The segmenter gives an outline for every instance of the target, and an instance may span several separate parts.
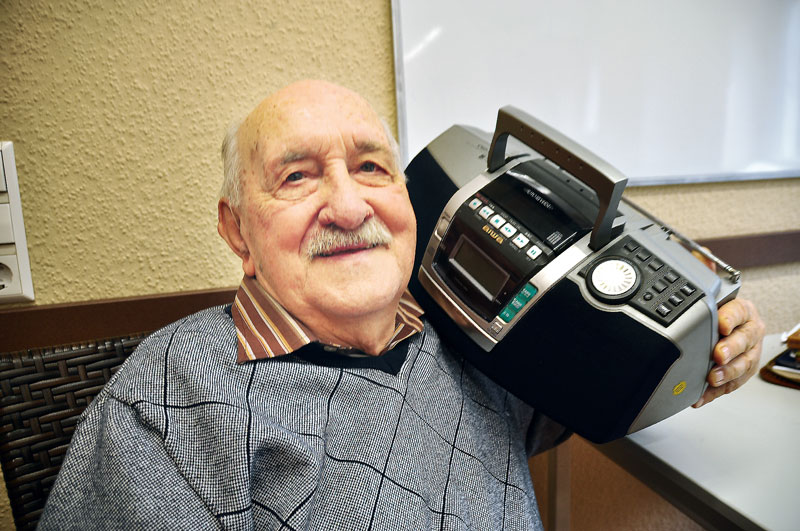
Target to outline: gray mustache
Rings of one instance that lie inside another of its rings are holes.
[[[319,228],[308,243],[307,254],[310,260],[320,255],[328,254],[335,249],[347,246],[360,246],[373,247],[381,245],[388,245],[392,240],[392,235],[384,223],[375,217],[370,217],[355,230],[346,230],[333,225]]]

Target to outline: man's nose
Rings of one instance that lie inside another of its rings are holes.
[[[338,167],[330,170],[324,182],[325,190],[325,202],[319,214],[319,222],[323,225],[329,225],[333,224],[343,229],[351,230],[357,228],[367,219],[372,216],[374,212],[371,206],[367,203],[362,195],[362,186],[352,178],[346,168]]]

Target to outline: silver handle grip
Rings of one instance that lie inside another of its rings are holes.
[[[490,172],[499,169],[505,161],[505,154],[508,136],[512,135],[564,170],[578,179],[596,192],[599,203],[599,212],[592,231],[589,245],[592,250],[598,251],[610,242],[612,234],[612,226],[627,179],[621,172],[593,153],[539,120],[519,109],[512,106],[505,106],[498,111],[497,123],[488,156],[488,168]]]

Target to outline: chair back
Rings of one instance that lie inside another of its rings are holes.
[[[53,348],[40,348],[0,354],[0,387],[2,394],[0,405],[0,460],[15,522],[18,529],[35,529],[50,491],[59,471],[76,425],[82,413],[119,367],[146,335],[144,334]]]

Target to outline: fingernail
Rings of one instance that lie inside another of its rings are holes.
[[[722,354],[723,358],[723,359],[722,363],[726,363],[729,361],[730,351],[730,347],[726,345],[723,345],[720,349],[720,353]]]
[[[697,408],[701,407],[704,403],[704,398],[701,397],[693,406],[693,407]]]
[[[712,372],[712,384],[716,386],[720,385],[721,384],[724,377],[724,374],[722,370],[716,370]]]

